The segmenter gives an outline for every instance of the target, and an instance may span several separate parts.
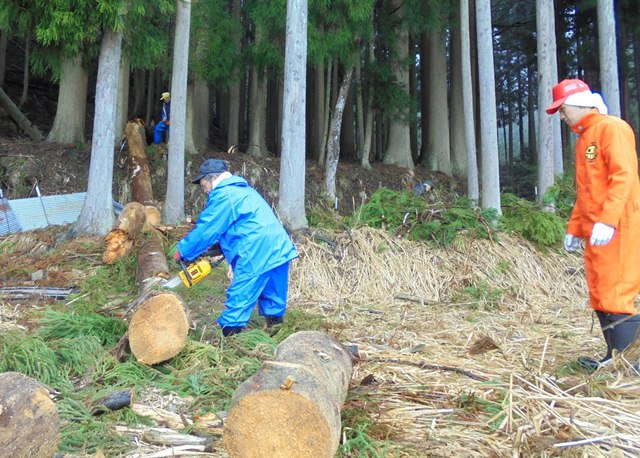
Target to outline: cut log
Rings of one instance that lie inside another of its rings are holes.
[[[352,370],[352,361],[349,352],[339,341],[319,331],[302,331],[288,337],[276,348],[274,359],[263,364],[260,370],[240,385],[232,396],[230,412],[224,427],[224,441],[230,457],[256,458],[266,456],[277,458],[333,457],[338,449],[341,431],[340,411],[346,397]]]
[[[151,286],[158,284],[156,280],[161,279],[167,280],[172,277],[164,251],[162,236],[156,231],[148,231],[143,234],[137,257],[137,267],[136,278],[141,287],[142,294]]]
[[[131,182],[132,200],[140,203],[144,205],[152,205],[153,201],[152,184],[149,165],[146,150],[146,138],[143,121],[139,119],[134,119],[125,125],[125,134],[128,145],[128,156],[127,163]]]
[[[49,391],[39,382],[22,374],[14,372],[0,373],[0,455],[15,458],[52,457],[56,454],[60,443],[60,420],[54,402],[50,399]]]
[[[105,249],[103,255],[103,261],[108,264],[125,255],[129,252],[135,240],[139,235],[145,225],[146,217],[145,206],[137,202],[131,202],[125,205],[122,212],[116,221],[112,230],[107,235],[105,242]]]
[[[129,345],[132,353],[140,363],[152,365],[165,361],[177,355],[185,347],[189,328],[186,308],[182,300],[177,294],[167,291],[158,291],[151,295],[136,309],[129,324]]]

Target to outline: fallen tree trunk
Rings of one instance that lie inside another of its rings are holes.
[[[118,348],[124,349],[128,340],[130,351],[140,363],[152,365],[165,361],[177,355],[186,345],[189,327],[186,305],[177,294],[152,289],[166,282],[171,276],[164,250],[162,234],[154,227],[160,225],[160,212],[152,205],[153,197],[149,167],[146,154],[146,142],[142,123],[135,120],[127,124],[125,131],[129,149],[128,163],[133,197],[135,201],[127,204],[111,232],[107,237],[107,243],[103,257],[106,263],[121,256],[133,247],[137,248],[137,260],[136,279],[140,287],[140,292],[125,314],[131,313],[127,335],[122,338]]]
[[[230,457],[256,458],[267,456],[274,458],[334,457],[339,445],[341,429],[340,411],[345,400],[352,371],[352,359],[346,348],[335,339],[319,331],[302,331],[290,336],[277,347],[273,360],[264,362],[260,370],[240,385],[232,397],[230,412],[224,427],[224,441]]]
[[[0,373],[0,455],[15,458],[54,457],[60,444],[60,420],[54,403],[49,396],[49,391],[39,382],[22,374],[14,372]]]
[[[131,250],[135,239],[139,234],[145,224],[146,216],[143,205],[137,202],[130,202],[125,205],[122,212],[114,224],[113,228],[106,237],[105,242],[105,249],[103,255],[103,261],[108,264],[125,255]]]
[[[189,328],[186,306],[181,298],[175,293],[168,291],[151,291],[148,296],[136,309],[129,324],[128,334],[130,350],[139,363],[153,365],[167,360],[179,354],[186,344]]]
[[[144,129],[144,122],[140,119],[136,119],[129,121],[125,127],[125,134],[128,146],[128,154],[127,163],[129,171],[131,184],[132,200],[140,203],[144,205],[154,205],[150,169],[146,152],[146,137]]]
[[[0,88],[0,104],[19,127],[21,129],[33,140],[38,141],[44,140],[44,136],[40,130],[36,128],[20,110],[2,88]]]

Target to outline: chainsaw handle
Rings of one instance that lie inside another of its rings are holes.
[[[193,286],[192,280],[187,268],[184,258],[180,257],[178,260],[178,262],[185,276],[185,277],[189,283],[189,286]]]

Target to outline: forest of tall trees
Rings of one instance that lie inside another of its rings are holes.
[[[537,108],[551,99],[550,89],[558,78],[575,77],[584,79],[594,91],[601,91],[609,106],[640,131],[640,14],[636,0],[467,0],[301,0],[277,0],[159,0],[153,3],[140,0],[66,1],[0,0],[0,85],[5,82],[8,52],[24,54],[23,97],[16,104],[25,104],[32,75],[50,81],[58,90],[57,112],[46,141],[63,143],[84,142],[91,136],[94,156],[101,145],[108,153],[122,133],[126,119],[137,116],[151,123],[159,111],[159,95],[167,89],[174,93],[173,139],[169,148],[169,174],[174,187],[168,190],[165,218],[176,221],[182,217],[184,152],[207,151],[214,140],[219,148],[234,148],[255,156],[291,154],[285,134],[295,136],[295,155],[323,164],[330,160],[358,162],[365,168],[375,161],[410,168],[418,166],[467,180],[471,199],[499,211],[499,193],[506,190],[528,197],[541,196],[557,175],[570,168],[570,136],[557,117],[550,118]],[[305,33],[306,75],[295,74],[305,94],[304,125],[292,130],[287,116],[294,105],[285,103],[287,71],[284,52],[294,38],[291,33]],[[100,94],[111,88],[100,77],[117,80],[117,93]],[[103,72],[102,59],[118,58],[115,72],[113,65]],[[87,112],[88,100],[95,101],[96,113]],[[104,48],[115,45],[121,35],[121,50]],[[302,203],[287,202],[291,213]],[[96,196],[109,188],[106,182]],[[293,219],[304,222],[304,214]]]

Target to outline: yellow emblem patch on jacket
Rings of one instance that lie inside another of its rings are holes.
[[[595,160],[598,154],[596,145],[597,144],[593,143],[587,147],[586,150],[585,154],[587,161],[591,161]]]

